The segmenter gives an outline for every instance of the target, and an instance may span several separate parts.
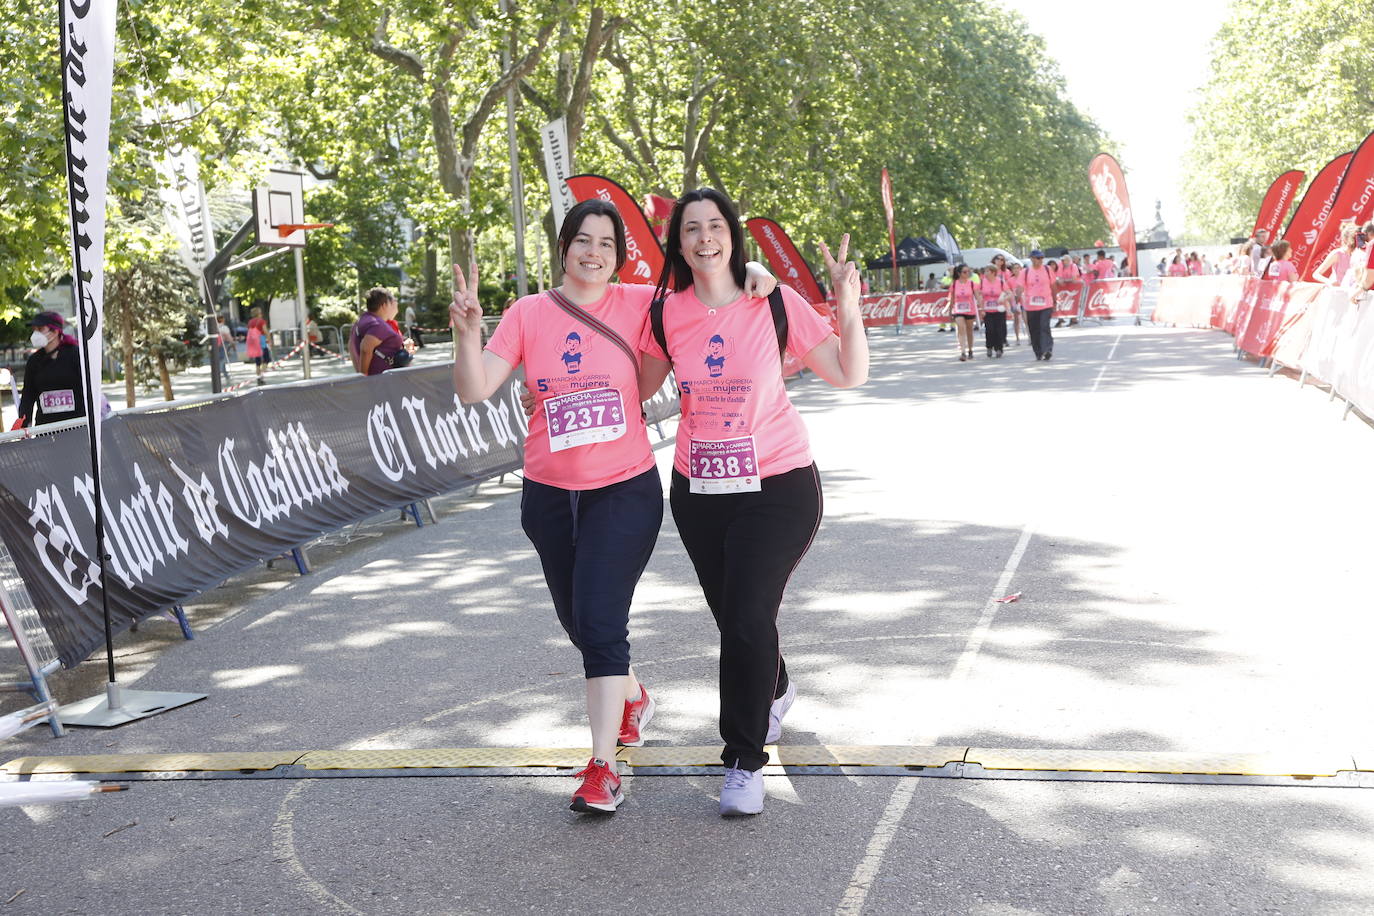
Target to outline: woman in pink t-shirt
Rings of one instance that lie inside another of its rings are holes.
[[[1181,255],[1175,254],[1168,268],[1168,276],[1173,277],[1186,277],[1188,274],[1188,267],[1183,263],[1183,259]]]
[[[976,291],[972,279],[972,269],[964,263],[955,266],[949,292],[950,311],[956,326],[959,349],[959,361],[966,361],[972,358],[973,338],[973,328],[977,315]]]
[[[1010,294],[996,265],[992,265],[984,269],[982,283],[979,290],[981,302],[980,314],[983,322],[985,334],[985,343],[988,358],[1002,357],[1007,338],[1006,329],[1006,316],[1007,304]]]
[[[1024,307],[1025,285],[1025,277],[1020,261],[1014,260],[1008,265],[1005,280],[1005,284],[1011,295],[1009,306],[1012,316],[1016,342],[1019,345],[1023,328],[1025,323]]]
[[[834,387],[854,387],[867,380],[868,352],[859,309],[858,267],[846,262],[848,236],[840,246],[838,262],[822,244],[836,299],[839,334],[800,296],[784,285],[767,301],[744,293],[744,239],[736,209],[723,193],[706,187],[684,194],[676,203],[665,238],[665,267],[658,284],[660,295],[641,343],[645,368],[642,383],[648,391],[674,369],[682,406],[670,493],[672,513],[720,633],[720,726],[726,775],[720,798],[721,815],[756,814],[762,810],[764,793],[760,770],[769,758],[764,745],[779,740],[782,720],[797,692],[781,656],[776,620],[786,583],[814,539],[821,517],[821,485],[802,418],[788,398],[782,371],[783,350]]]
[[[1357,251],[1357,228],[1352,222],[1341,226],[1339,247],[1331,252],[1313,272],[1314,279],[1321,283],[1331,286],[1347,286],[1353,254]]]
[[[1273,245],[1272,250],[1273,256],[1264,270],[1263,279],[1290,282],[1296,282],[1298,278],[1297,270],[1289,258],[1291,251],[1290,243],[1286,240],[1280,240]]]
[[[455,265],[451,318],[456,334],[454,381],[459,399],[468,404],[489,398],[523,363],[534,409],[526,436],[521,525],[537,551],[560,623],[582,655],[593,757],[579,775],[571,806],[574,811],[610,813],[624,798],[614,763],[617,744],[639,746],[655,705],[629,664],[628,617],[632,594],[654,548],[663,513],[662,489],[641,409],[640,363],[637,346],[644,329],[652,286],[610,283],[627,258],[624,224],[612,204],[595,199],[578,203],[565,218],[556,248],[564,270],[562,286],[517,300],[506,312],[483,353],[475,265],[467,276]]]

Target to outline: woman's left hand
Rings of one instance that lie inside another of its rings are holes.
[[[831,286],[835,294],[837,305],[851,304],[857,305],[859,298],[861,282],[858,267],[853,261],[846,261],[850,237],[847,232],[842,238],[837,257],[833,256],[829,248],[822,240],[819,244],[831,282]]]

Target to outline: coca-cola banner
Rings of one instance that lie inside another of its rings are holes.
[[[1127,254],[1130,274],[1138,275],[1134,222],[1126,183],[1120,166],[1110,154],[1100,153],[1090,162],[1089,177],[1091,186],[1117,245]]]
[[[860,309],[865,327],[878,327],[902,325],[937,324],[951,320],[951,309],[947,290],[926,292],[899,292],[868,295],[860,300]]]
[[[1053,312],[1054,316],[1058,318],[1079,317],[1085,285],[1082,280],[1073,279],[1055,283],[1054,288],[1055,304]]]
[[[1303,280],[1312,280],[1314,271],[1330,253],[1338,248],[1340,226],[1348,220],[1360,225],[1374,217],[1374,132],[1371,132],[1355,152],[1342,178],[1328,216],[1319,228],[1306,262],[1297,266]]]
[[[1247,321],[1236,341],[1242,351],[1260,357],[1267,357],[1272,354],[1280,329],[1291,324],[1291,317],[1309,308],[1323,293],[1326,287],[1318,284],[1251,280],[1255,289],[1254,302]]]
[[[262,561],[368,516],[521,467],[526,423],[514,380],[485,403],[462,405],[454,395],[449,365],[268,387],[232,397],[156,411],[113,414],[105,420],[104,494],[110,611],[117,633],[144,616],[185,600]],[[103,641],[98,565],[94,558],[94,499],[85,427],[0,442],[0,537],[12,555],[65,666],[76,665]],[[650,423],[677,413],[676,393],[668,383],[645,407]]]
[[[612,203],[620,214],[625,225],[627,249],[627,260],[619,275],[623,282],[651,284],[657,281],[664,263],[664,256],[657,237],[640,207],[624,188],[612,180],[595,174],[582,174],[567,179],[566,184],[578,202],[591,199],[600,199]]]
[[[1244,292],[1246,277],[1234,275],[1203,277],[1166,277],[1160,279],[1160,289],[1152,318],[1153,323],[1185,326],[1222,328],[1233,313]]]
[[[757,217],[746,220],[746,226],[766,258],[778,279],[792,288],[814,306],[823,304],[827,299],[816,281],[812,270],[782,227],[771,219]]]
[[[1093,280],[1088,283],[1086,300],[1081,311],[1084,317],[1102,318],[1134,316],[1139,315],[1142,299],[1143,281],[1138,278],[1111,278],[1113,279]]]
[[[1283,237],[1291,246],[1290,260],[1301,275],[1308,262],[1319,233],[1331,210],[1342,178],[1354,154],[1352,150],[1337,156],[1321,169],[1309,185],[1285,231]]]
[[[952,311],[948,291],[930,291],[928,292],[910,292],[906,294],[904,304],[903,323],[907,325],[930,324],[937,324],[949,321]]]
[[[1306,172],[1299,170],[1291,170],[1279,176],[1271,185],[1265,195],[1258,213],[1252,236],[1262,230],[1266,231],[1271,242],[1276,239],[1279,228],[1292,206]]]

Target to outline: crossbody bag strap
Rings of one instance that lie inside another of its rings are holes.
[[[768,297],[778,344],[780,361],[785,361],[789,330],[788,319],[780,286],[776,286]]]
[[[639,361],[634,351],[617,331],[570,300],[558,290],[552,288],[546,291],[554,303],[566,313],[607,339],[621,350],[630,362],[636,374],[639,370]]]

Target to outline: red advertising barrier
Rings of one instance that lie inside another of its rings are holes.
[[[951,312],[948,291],[932,291],[928,292],[911,292],[906,294],[904,312],[904,325],[937,324],[950,320]]]
[[[1157,324],[1163,323],[1199,327],[1224,328],[1232,317],[1243,295],[1246,277],[1229,275],[1205,277],[1165,277],[1160,280],[1160,290],[1152,321]]]
[[[1250,280],[1255,290],[1253,307],[1238,341],[1239,348],[1244,352],[1260,357],[1272,356],[1281,328],[1293,325],[1293,317],[1311,307],[1327,288],[1316,284]]]
[[[1143,291],[1143,281],[1139,278],[1113,278],[1111,279],[1089,281],[1087,289],[1087,300],[1083,309],[1083,317],[1102,318],[1121,316],[1136,316],[1140,313]]]
[[[877,294],[862,297],[860,301],[861,316],[865,327],[897,326],[903,307],[905,294],[900,292],[893,293]]]
[[[1083,280],[1069,280],[1061,282],[1057,281],[1054,286],[1055,305],[1053,313],[1056,318],[1075,318],[1079,316],[1082,297],[1085,286]]]

